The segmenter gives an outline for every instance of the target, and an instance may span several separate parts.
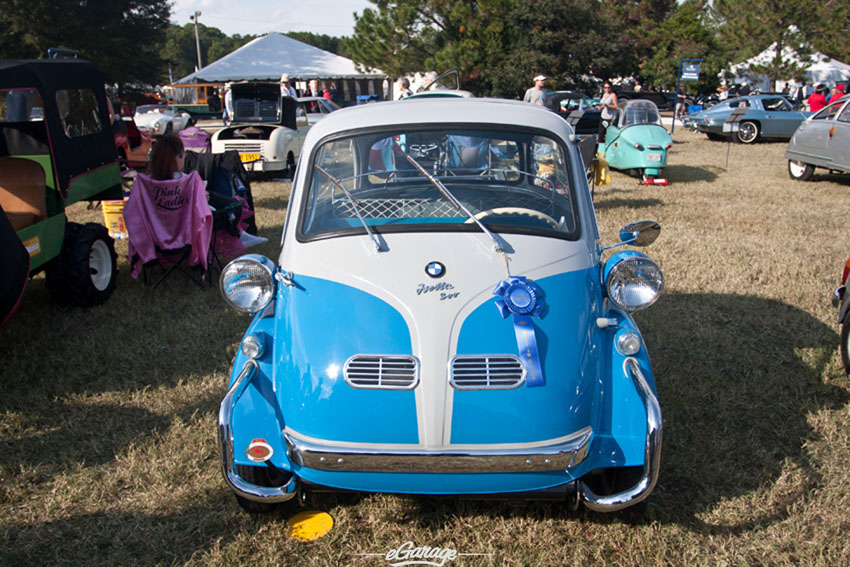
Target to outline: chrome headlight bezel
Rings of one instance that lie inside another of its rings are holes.
[[[605,288],[609,299],[617,306],[626,311],[632,312],[648,308],[659,298],[664,286],[663,273],[658,265],[647,256],[638,252],[630,251],[623,251],[611,257],[606,263],[604,271]]]
[[[273,300],[276,289],[276,281],[274,276],[277,266],[269,259],[264,256],[256,254],[248,254],[239,257],[228,263],[222,271],[219,281],[221,293],[229,305],[237,311],[249,313],[255,313],[265,308]]]

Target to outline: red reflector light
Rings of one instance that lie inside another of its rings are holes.
[[[672,144],[668,144],[664,147],[666,147],[666,149],[670,149],[672,146]]]
[[[642,182],[641,185],[652,185],[667,186],[669,181],[665,178],[659,178],[657,179],[647,179]]]
[[[637,150],[643,150],[644,148],[644,146],[636,143],[634,145]]]
[[[273,454],[273,448],[263,439],[254,439],[249,445],[245,453],[247,458],[253,462],[264,462],[270,459]]]
[[[845,285],[848,278],[848,275],[850,275],[850,259],[849,257],[845,263],[841,279],[841,285]]]

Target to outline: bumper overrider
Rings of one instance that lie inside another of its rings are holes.
[[[327,471],[413,473],[486,473],[566,470],[579,464],[586,458],[593,435],[591,428],[587,427],[552,444],[522,449],[466,449],[441,451],[368,449],[336,446],[300,436],[290,431],[284,433],[289,459],[298,466]],[[652,492],[659,475],[662,434],[662,424],[660,406],[636,359],[630,357],[624,361],[624,369],[633,382],[646,409],[646,430],[644,470],[640,480],[632,487],[616,494],[599,496],[580,480],[576,482],[578,494],[588,508],[595,511],[613,512],[640,502]],[[245,482],[235,470],[231,418],[234,405],[259,368],[255,360],[248,360],[220,404],[218,428],[223,477],[237,495],[252,501],[271,503],[288,501],[296,495],[298,481],[294,474],[282,487],[264,487]]]

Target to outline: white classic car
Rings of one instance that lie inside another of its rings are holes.
[[[298,101],[289,97],[281,97],[279,84],[275,83],[237,83],[232,85],[232,91],[234,116],[231,125],[216,132],[212,138],[212,153],[221,153],[232,150],[238,151],[247,171],[252,172],[281,171],[287,176],[292,176],[307,131],[312,124],[306,106],[310,102]],[[323,105],[319,115],[324,116],[324,109],[330,111]]]
[[[176,133],[190,125],[192,121],[191,115],[183,111],[176,110],[166,105],[142,105],[137,108],[133,118],[136,125],[139,129],[157,135]]]

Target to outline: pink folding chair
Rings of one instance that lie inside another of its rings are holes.
[[[169,180],[155,180],[143,174],[137,176],[128,201],[124,208],[125,225],[128,232],[129,256],[132,277],[137,278],[142,272],[145,285],[150,287],[153,268],[159,266],[163,273],[152,286],[152,290],[176,269],[203,288],[203,278],[207,272],[213,224],[212,214],[207,203],[204,183],[196,171],[177,179]],[[200,279],[187,268],[193,268],[200,271]]]

